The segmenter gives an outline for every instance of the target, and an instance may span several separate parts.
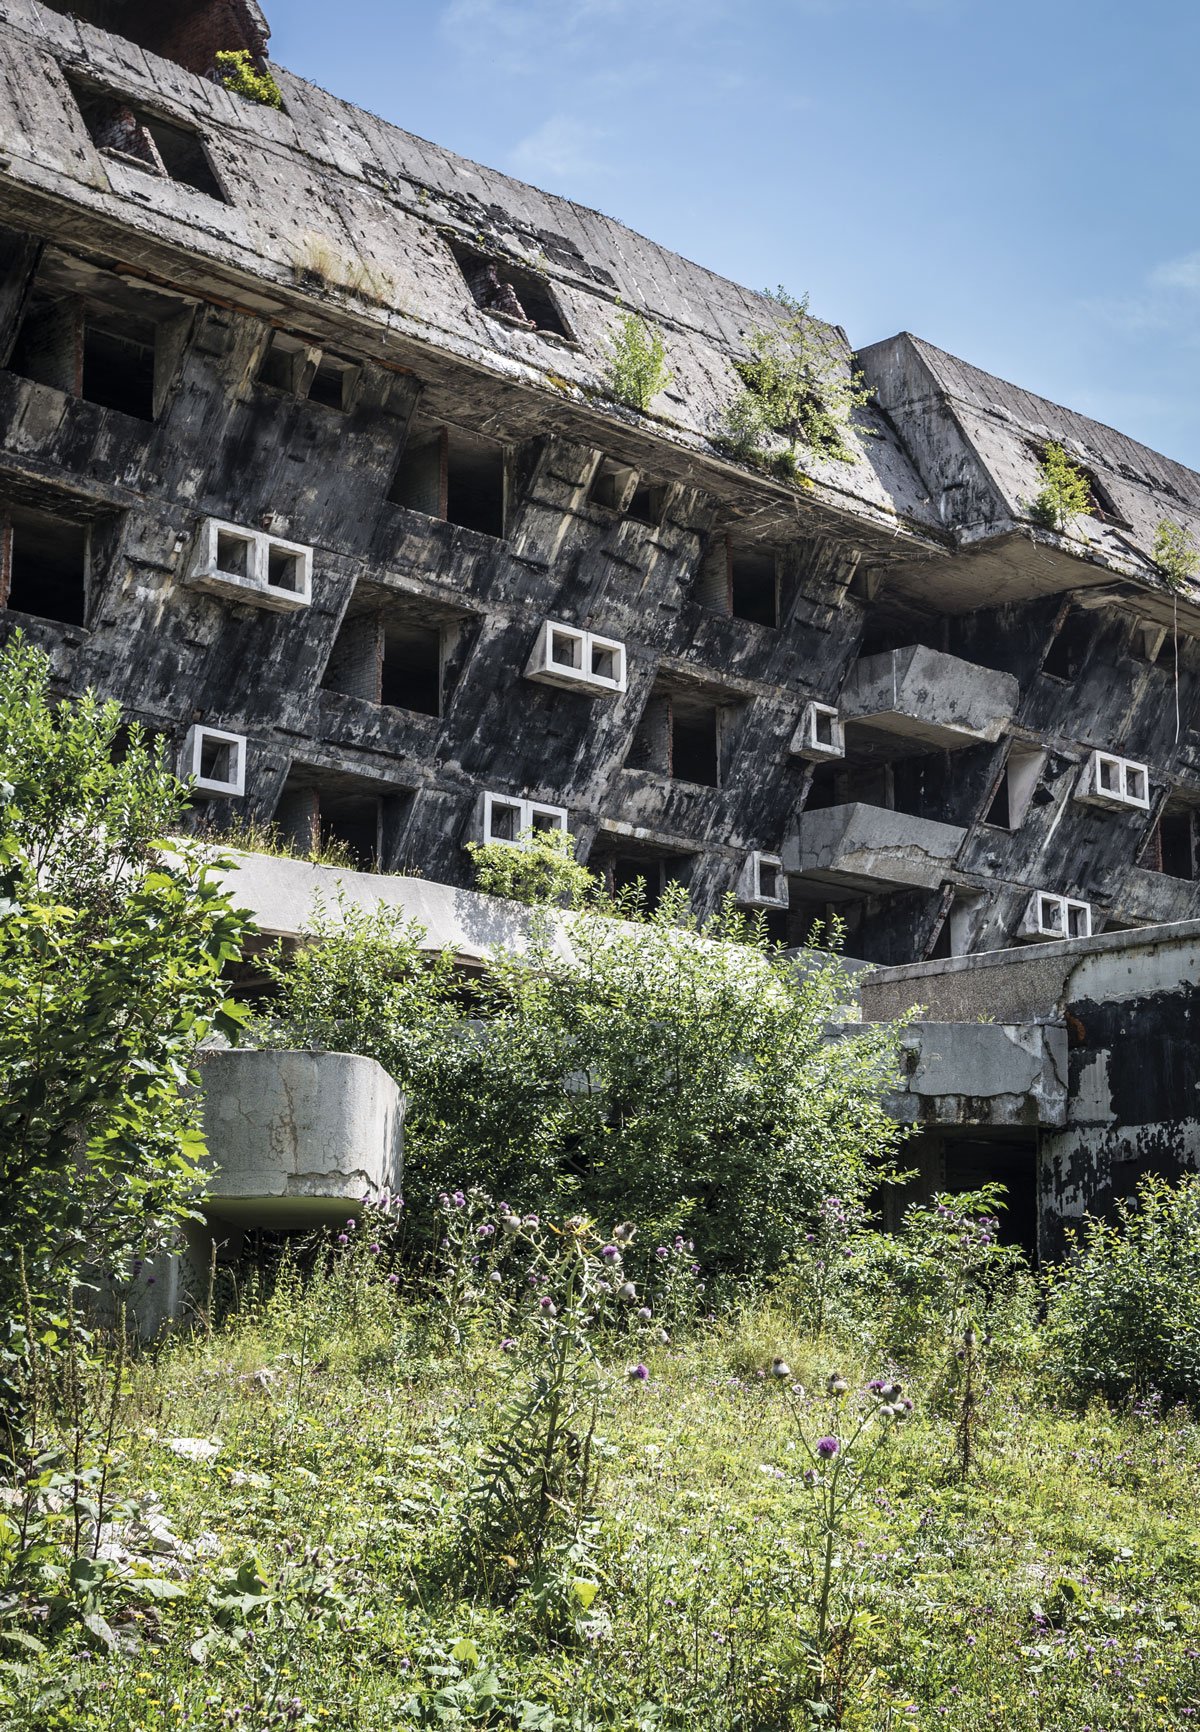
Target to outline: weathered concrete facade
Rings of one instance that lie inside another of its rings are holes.
[[[856,356],[875,396],[848,436],[853,462],[811,457],[795,485],[731,459],[719,440],[749,336],[778,316],[774,305],[598,215],[444,152],[277,69],[282,109],[247,102],[207,76],[220,48],[245,49],[264,66],[269,28],[254,1],[0,0],[0,637],[19,627],[49,650],[64,694],[94,686],[164,737],[198,790],[197,820],[220,830],[234,815],[345,841],[366,868],[423,875],[440,922],[463,926],[464,955],[490,941],[475,903],[447,903],[470,882],[464,843],[540,823],[571,828],[582,857],[620,883],[681,878],[704,909],[728,891],[767,908],[774,932],[798,943],[816,918],[843,917],[850,954],[887,966],[1200,917],[1200,588],[1173,594],[1151,558],[1158,521],[1169,517],[1200,538],[1200,475],[903,334]],[[607,388],[606,355],[620,308],[643,313],[663,334],[673,379],[644,414],[620,405]],[[1090,477],[1093,512],[1052,533],[1033,522],[1041,446],[1059,439]]]

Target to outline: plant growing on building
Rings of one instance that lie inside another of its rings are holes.
[[[197,847],[176,840],[162,848],[186,806],[187,792],[136,727],[119,753],[120,708],[87,695],[72,706],[51,699],[49,658],[17,637],[0,656],[0,1086],[0,1320],[0,1415],[7,1397],[11,1424],[30,1328],[40,1333],[63,1308],[85,1262],[116,1278],[169,1243],[202,1189],[204,1147],[191,1083],[193,1054],[210,1028],[236,1035],[242,1016],[225,999],[221,968],[236,956],[247,928]]]
[[[594,904],[603,889],[602,882],[575,858],[576,839],[565,831],[528,829],[520,834],[516,847],[509,843],[467,843],[467,850],[474,868],[476,888],[486,894],[534,906],[552,906],[575,909]]]
[[[786,479],[795,479],[801,450],[849,464],[857,460],[847,438],[855,411],[867,403],[870,394],[862,375],[834,336],[809,315],[807,295],[797,301],[781,287],[768,297],[779,310],[772,327],[753,331],[747,341],[750,357],[735,364],[743,387],[729,408],[720,442],[732,453]]]
[[[270,69],[258,70],[249,50],[219,51],[215,56],[215,63],[221,84],[233,93],[265,106],[281,109],[283,105],[282,92]]]
[[[1181,730],[1181,717],[1179,697],[1178,636],[1178,597],[1193,584],[1200,569],[1200,554],[1182,526],[1170,519],[1161,519],[1157,525],[1153,556],[1158,569],[1171,591],[1173,606],[1173,632],[1175,651],[1174,679],[1175,737],[1178,742]]]
[[[648,410],[654,398],[672,382],[672,375],[666,363],[666,349],[659,329],[631,311],[620,315],[606,346],[605,386],[610,395],[628,407],[643,412]]]
[[[1065,533],[1072,516],[1092,514],[1093,506],[1091,485],[1086,473],[1073,463],[1060,443],[1051,440],[1045,443],[1040,460],[1041,487],[1029,506],[1030,518],[1040,527]]]

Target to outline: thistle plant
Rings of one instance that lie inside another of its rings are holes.
[[[1093,506],[1090,482],[1086,474],[1070,460],[1062,444],[1048,440],[1043,447],[1040,463],[1041,488],[1029,505],[1029,515],[1036,524],[1043,528],[1064,532],[1072,516],[1091,514]]]
[[[648,410],[653,399],[672,382],[672,375],[666,363],[666,350],[660,331],[634,312],[621,313],[606,346],[605,387],[611,396],[628,407],[643,412]]]
[[[855,1394],[839,1371],[829,1373],[823,1394],[811,1396],[793,1380],[787,1361],[778,1357],[772,1362],[771,1379],[782,1391],[800,1450],[810,1463],[798,1480],[810,1511],[813,1579],[813,1628],[805,1643],[813,1680],[813,1716],[841,1726],[854,1665],[854,1645],[863,1625],[856,1613],[853,1581],[841,1560],[853,1512],[877,1484],[879,1460],[898,1425],[912,1412],[912,1403],[897,1380],[879,1376]]]

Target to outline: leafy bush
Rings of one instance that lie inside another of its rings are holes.
[[[1154,546],[1154,561],[1170,588],[1177,593],[1195,580],[1200,567],[1200,554],[1182,526],[1170,519],[1161,519],[1157,525]]]
[[[803,446],[818,455],[850,464],[856,457],[846,438],[855,409],[867,403],[870,394],[861,375],[838,346],[809,314],[807,295],[798,301],[781,288],[768,297],[777,304],[782,316],[769,330],[755,330],[748,339],[751,358],[736,365],[744,387],[729,409],[722,441],[734,454],[789,479],[796,477],[798,451]]]
[[[577,909],[595,902],[604,894],[601,881],[575,858],[575,838],[565,831],[528,829],[520,834],[517,846],[502,842],[466,844],[474,868],[476,885],[481,892],[533,906],[548,905]]]
[[[283,105],[282,93],[270,69],[258,71],[249,50],[219,51],[214,58],[220,81],[226,89],[259,104],[281,109]]]
[[[1082,1401],[1097,1393],[1112,1398],[1156,1392],[1169,1402],[1183,1402],[1200,1410],[1200,1176],[1190,1174],[1174,1186],[1155,1176],[1142,1179],[1135,1199],[1118,1203],[1112,1220],[1088,1218],[1074,1245],[1073,1254],[1051,1277],[1046,1326],[1048,1360],[1065,1386]]]
[[[628,312],[621,315],[607,345],[605,384],[610,394],[628,407],[645,412],[655,397],[673,381],[666,360],[666,351],[660,331],[636,314]]]
[[[1090,514],[1093,509],[1091,486],[1087,475],[1070,460],[1061,444],[1048,440],[1043,449],[1041,461],[1041,488],[1031,503],[1029,509],[1032,520],[1041,527],[1065,533],[1070,517]]]

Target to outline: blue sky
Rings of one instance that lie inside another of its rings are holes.
[[[908,329],[992,371],[1109,423],[1200,469],[1200,4],[1189,0],[783,0],[432,0],[420,7],[379,0],[266,0],[276,61],[418,134],[595,208],[748,285],[811,292],[813,311],[844,326],[856,346]]]

